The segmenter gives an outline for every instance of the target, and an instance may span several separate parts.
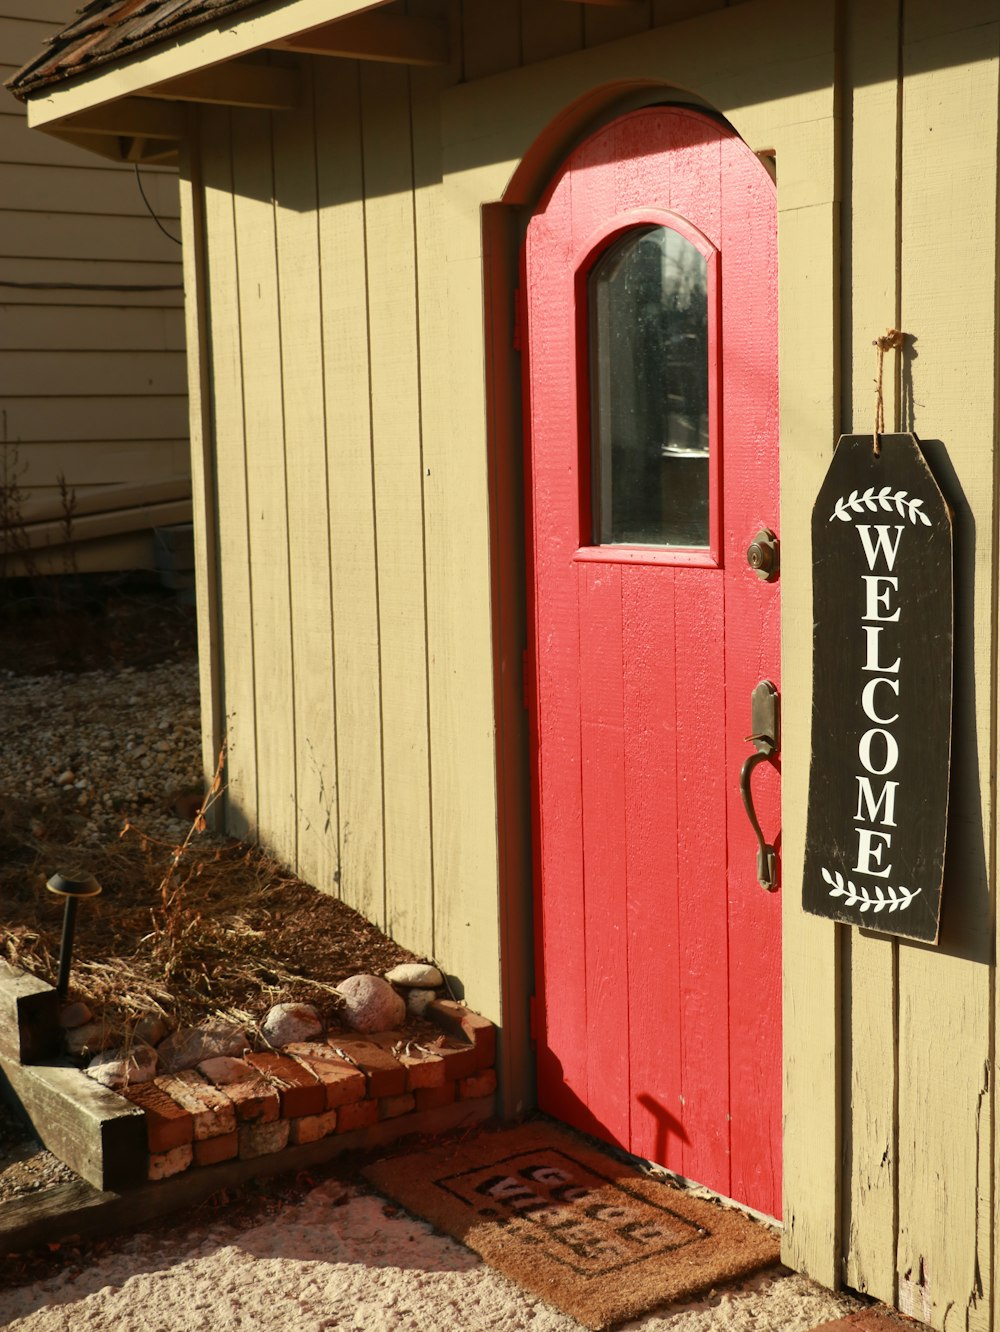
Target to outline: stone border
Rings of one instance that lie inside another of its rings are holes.
[[[434,999],[425,1005],[422,1015],[444,1033],[429,1048],[396,1031],[365,1036],[334,1033],[324,1040],[289,1045],[279,1052],[247,1053],[243,1059],[207,1060],[196,1068],[132,1084],[121,1093],[106,1089],[66,1058],[54,1058],[59,1032],[51,1024],[54,989],[9,967],[0,972],[0,1088],[28,1116],[43,1144],[98,1191],[115,1193],[228,1163],[250,1163],[249,1174],[259,1173],[261,1159],[275,1158],[279,1170],[301,1150],[334,1138],[333,1155],[357,1135],[389,1130],[383,1141],[415,1132],[437,1132],[462,1119],[463,1104],[495,1107],[496,1031],[492,1023],[452,1000]],[[24,999],[44,1016],[39,1024],[26,1021]],[[27,1061],[29,1052],[50,1056],[44,1063]]]

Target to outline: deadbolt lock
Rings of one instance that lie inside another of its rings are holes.
[[[771,582],[778,577],[780,565],[778,539],[772,531],[762,528],[757,532],[747,550],[747,563],[761,581]]]

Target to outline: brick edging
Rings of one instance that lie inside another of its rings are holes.
[[[116,1092],[106,1089],[58,1052],[57,1003],[54,988],[12,968],[0,969],[0,1076],[27,1112],[41,1141],[93,1187],[103,1190],[135,1189],[151,1181],[162,1182],[195,1167],[208,1170],[227,1162],[280,1159],[310,1144],[398,1125],[391,1137],[422,1130],[413,1127],[427,1116],[449,1117],[465,1104],[495,1102],[496,1027],[456,1000],[432,999],[422,1014],[444,1034],[433,1050],[418,1048],[412,1038],[397,1032],[373,1034],[341,1033],[276,1052],[247,1054],[235,1080],[213,1081],[200,1066]]]
[[[144,1114],[147,1139],[146,1179],[161,1182],[190,1170],[237,1160],[258,1160],[334,1136],[368,1131],[387,1121],[400,1121],[399,1133],[410,1132],[414,1116],[438,1113],[460,1103],[493,1101],[496,1090],[496,1030],[492,1023],[455,1001],[435,1000],[428,1005],[424,1015],[445,1033],[431,1048],[397,1031],[377,1034],[331,1033],[325,1040],[292,1044],[279,1051],[247,1054],[241,1059],[205,1060],[195,1068],[125,1088],[120,1094]]]

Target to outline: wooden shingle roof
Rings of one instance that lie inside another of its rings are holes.
[[[72,78],[138,50],[167,40],[182,32],[259,4],[261,0],[90,0],[81,9],[75,21],[46,41],[46,49],[20,69],[6,84],[21,99],[38,88]]]

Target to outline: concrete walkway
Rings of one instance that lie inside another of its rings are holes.
[[[0,1291],[0,1325],[24,1332],[295,1332],[545,1332],[576,1332],[580,1325],[534,1298],[485,1265],[472,1252],[363,1187],[330,1178],[296,1202],[277,1204],[273,1215],[240,1225],[222,1214],[191,1226],[118,1238],[97,1255],[30,1285]],[[858,1304],[825,1291],[798,1277],[777,1271],[685,1307],[651,1314],[626,1326],[652,1332],[806,1332],[858,1310]]]

